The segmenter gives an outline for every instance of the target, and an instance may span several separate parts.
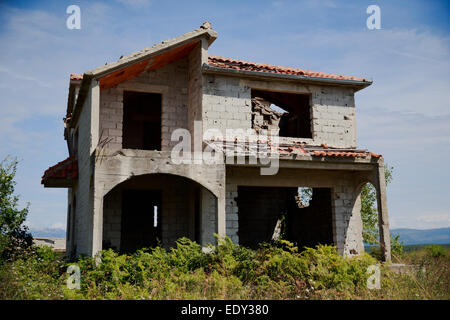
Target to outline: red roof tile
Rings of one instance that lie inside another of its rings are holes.
[[[255,152],[255,150],[269,150],[273,153],[279,153],[281,157],[295,155],[309,155],[313,157],[323,157],[346,158],[381,158],[382,155],[370,152],[366,150],[347,148],[331,148],[324,144],[320,146],[315,146],[298,143],[283,145],[278,145],[265,141],[259,141],[251,143],[247,142],[240,143],[235,141],[211,141],[207,143],[214,148],[215,146],[218,150],[226,152],[246,153]]]
[[[64,179],[78,179],[78,165],[76,156],[71,156],[66,159],[47,169],[44,173],[41,180],[41,184],[44,184],[47,179],[53,179],[57,178]]]
[[[77,74],[71,73],[70,76],[70,80],[82,80],[83,78],[83,74]]]
[[[273,65],[246,61],[213,55],[208,55],[208,64],[214,67],[239,70],[272,73],[290,75],[296,75],[310,77],[326,78],[335,79],[346,80],[361,81],[368,82],[369,80],[362,78],[351,76],[340,75],[332,74],[328,73],[318,72],[296,68]]]

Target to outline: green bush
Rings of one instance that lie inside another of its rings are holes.
[[[426,250],[429,255],[436,258],[437,257],[446,256],[447,252],[442,246],[438,245],[429,245],[425,247]]]
[[[301,252],[292,243],[283,240],[268,244],[263,244],[256,251],[235,244],[228,238],[218,239],[218,245],[210,246],[207,253],[195,242],[183,238],[178,240],[175,247],[169,250],[160,247],[139,250],[130,255],[120,254],[111,250],[101,251],[98,257],[81,257],[74,262],[68,263],[63,260],[61,255],[53,252],[47,247],[37,247],[21,258],[4,264],[0,269],[0,298],[5,299],[320,299],[415,298],[444,297],[448,296],[444,288],[449,282],[434,283],[433,286],[426,287],[431,280],[428,274],[441,279],[448,277],[448,260],[445,255],[433,259],[433,254],[425,253],[421,256],[428,271],[424,274],[397,276],[382,266],[382,290],[370,290],[366,288],[368,266],[376,264],[377,260],[367,254],[349,258],[345,258],[338,254],[335,247],[324,245],[308,248]],[[81,270],[80,289],[68,289],[66,284],[70,275],[66,271],[70,264],[76,264]]]

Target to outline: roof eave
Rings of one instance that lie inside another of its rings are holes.
[[[358,91],[371,85],[372,81],[349,80],[347,79],[336,79],[330,78],[316,77],[297,75],[275,73],[256,71],[241,70],[233,69],[229,69],[212,66],[208,64],[203,64],[202,68],[202,72],[212,74],[226,74],[232,76],[241,76],[253,78],[265,78],[285,80],[298,81],[321,84],[334,85],[340,85],[351,86],[355,88],[355,91]]]
[[[200,28],[193,31],[172,39],[164,41],[150,48],[143,50],[147,50],[144,54],[136,56],[132,54],[117,61],[88,71],[86,72],[92,74],[95,79],[101,78],[113,72],[121,69],[133,64],[138,63],[154,56],[159,55],[190,42],[199,40],[206,35],[209,46],[218,36],[217,32],[211,29],[204,29]]]

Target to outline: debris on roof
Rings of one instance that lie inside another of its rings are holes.
[[[215,150],[227,154],[231,154],[243,156],[255,155],[257,154],[270,152],[275,154],[279,154],[280,158],[288,158],[294,156],[301,155],[313,157],[342,158],[362,158],[366,159],[375,158],[380,158],[383,156],[364,149],[348,148],[331,148],[325,145],[317,146],[309,145],[301,143],[273,144],[270,140],[262,141],[261,140],[249,142],[238,142],[237,139],[235,141],[219,140],[209,141],[205,142]]]

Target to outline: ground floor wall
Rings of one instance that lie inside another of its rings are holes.
[[[226,202],[227,235],[231,237],[235,242],[246,246],[255,247],[258,241],[271,239],[275,230],[277,222],[282,214],[286,215],[286,237],[301,246],[313,246],[319,243],[336,245],[339,252],[349,256],[359,254],[364,251],[362,236],[362,223],[360,213],[361,205],[359,192],[356,179],[351,171],[286,169],[280,168],[279,174],[272,176],[260,176],[258,168],[241,167],[227,167]],[[310,187],[314,191],[310,206],[300,209],[295,200],[299,187]]]
[[[73,236],[75,252],[92,255],[99,250],[110,247],[120,250],[122,233],[123,207],[122,199],[124,190],[144,189],[161,191],[161,215],[159,220],[161,244],[166,247],[172,246],[178,238],[185,236],[202,244],[215,243],[214,233],[229,236],[234,243],[254,247],[258,242],[270,240],[273,236],[282,212],[287,211],[285,232],[288,238],[303,245],[312,246],[317,243],[333,243],[343,255],[355,255],[363,252],[360,188],[361,183],[370,179],[372,167],[362,170],[329,169],[281,167],[275,176],[261,176],[259,168],[247,166],[207,167],[200,165],[172,165],[170,159],[158,153],[123,150],[99,161],[91,181],[91,192],[89,196],[89,208],[77,205],[71,221],[75,223]],[[312,205],[307,208],[295,208],[294,197],[300,187],[308,187],[313,189]],[[381,210],[383,236],[386,254],[389,258],[387,212]],[[82,230],[91,234],[89,247],[78,246]],[[69,198],[78,198],[79,187],[69,192]],[[88,220],[89,228],[79,222]],[[148,209],[149,215],[153,212],[152,204]],[[381,208],[385,208],[385,202],[381,201]]]

